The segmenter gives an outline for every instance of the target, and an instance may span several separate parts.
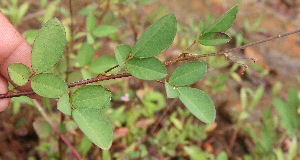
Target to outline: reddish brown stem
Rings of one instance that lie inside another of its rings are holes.
[[[220,52],[211,53],[207,54],[197,55],[192,55],[181,57],[178,58],[170,61],[165,62],[165,64],[166,66],[180,61],[183,61],[196,59],[211,56],[215,56],[224,55],[226,53],[232,52],[244,49],[248,47],[249,47],[263,43],[276,39],[288,36],[294,34],[298,33],[300,32],[300,28],[299,30],[297,30],[290,32],[275,36],[265,39],[248,44],[238,47],[226,50],[224,50]]]
[[[299,30],[297,30],[280,35],[275,36],[259,41],[245,45],[238,47],[226,50],[219,52],[206,54],[200,55],[194,55],[188,54],[188,56],[182,56],[170,61],[167,61],[163,64],[166,66],[170,65],[177,62],[182,61],[191,60],[205,57],[212,56],[218,56],[223,55],[226,53],[232,52],[247,48],[248,47],[256,45],[269,41],[287,36],[298,33],[300,32],[300,28]],[[77,86],[95,82],[113,79],[127,77],[131,76],[131,74],[129,73],[121,73],[123,74],[119,74],[107,76],[97,75],[99,76],[89,79],[71,83],[69,84],[68,85],[69,88]],[[32,95],[36,93],[33,91],[26,91],[24,92],[18,92],[14,93],[0,94],[0,99],[16,97],[23,96]]]
[[[96,77],[89,79],[76,82],[71,82],[73,83],[68,84],[68,88],[72,88],[73,87],[90,83],[97,82],[101,81],[114,79],[128,77],[132,75],[128,73],[121,73],[123,74],[119,74],[107,76],[102,76],[100,75]],[[36,94],[35,92],[31,90],[32,91],[17,92],[4,94],[0,94],[0,99],[16,97],[23,96],[33,95]]]

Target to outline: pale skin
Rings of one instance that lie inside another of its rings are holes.
[[[31,51],[31,47],[22,36],[14,27],[4,15],[2,14],[0,10],[0,94],[4,94],[8,92],[8,81],[12,82],[11,81],[9,77],[7,69],[10,64],[15,63],[22,63],[30,68],[31,68],[31,63],[30,59]],[[0,112],[5,110],[8,106],[10,102],[10,99],[0,99]],[[28,84],[24,86],[17,89],[24,90],[29,90],[30,88]]]

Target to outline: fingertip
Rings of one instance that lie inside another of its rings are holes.
[[[8,92],[8,83],[6,79],[1,75],[0,76],[0,94],[4,94]],[[0,99],[0,112],[4,111],[9,105],[10,101],[10,99],[8,98],[4,99]]]

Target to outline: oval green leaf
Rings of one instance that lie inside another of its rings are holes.
[[[238,11],[238,7],[239,6],[235,5],[224,14],[218,19],[210,26],[204,30],[204,35],[205,33],[214,32],[224,32],[231,27],[232,24],[236,18],[236,15]]]
[[[25,65],[21,63],[12,63],[14,64],[10,64],[8,68],[8,72],[10,77],[13,82],[19,86],[21,86],[25,85],[28,81],[28,80],[30,77],[31,73],[29,68]]]
[[[135,45],[133,46],[132,51],[133,56],[140,58],[144,58],[153,57],[159,54],[165,50],[170,46],[173,41],[176,34],[177,27],[177,23],[175,15],[171,13],[169,13],[158,20],[145,31],[140,37]]]
[[[111,124],[107,118],[97,110],[89,108],[79,108],[72,111],[72,116],[79,127],[86,136],[96,145],[102,149],[107,150],[109,149],[112,143],[113,139],[113,129]]]
[[[207,70],[207,65],[204,63],[196,61],[192,62],[188,62],[183,64],[176,69],[171,75],[169,79],[169,83],[172,85],[177,86],[183,86],[191,84],[196,82],[202,78],[205,74]]]
[[[92,59],[94,54],[94,50],[93,46],[87,43],[83,43],[78,52],[77,59],[78,62],[80,66],[85,66],[89,64],[90,64],[90,63]]]
[[[35,40],[32,50],[31,61],[32,59],[32,68],[34,72],[39,73],[46,71],[55,65],[62,56],[64,52],[66,43],[66,35],[63,24],[56,18],[54,18],[45,23],[39,32]]]
[[[95,26],[97,19],[94,15],[94,13],[90,13],[90,15],[89,13],[86,19],[86,30],[88,31],[92,31],[95,27]]]
[[[110,56],[102,56],[92,62],[90,65],[89,70],[95,73],[100,74],[113,67],[117,65],[118,64],[115,58],[116,57]],[[114,69],[113,71],[114,71],[113,73],[118,71],[118,69]],[[112,73],[111,71],[110,73]]]
[[[214,104],[210,97],[202,91],[199,90],[194,88],[184,87],[179,87],[178,90],[180,95],[179,98],[185,106],[189,109],[191,113],[197,117],[197,118],[203,122],[208,123],[213,123],[215,119],[216,115],[216,111],[214,105]]]
[[[217,32],[209,32],[211,33],[207,33],[203,35],[199,38],[199,43],[206,46],[214,46],[227,43],[231,40],[231,37],[226,34],[227,33]]]
[[[165,82],[165,87],[168,99],[169,98],[178,98],[179,97],[179,93],[177,89],[173,86],[171,85],[166,81]]]
[[[167,75],[167,71],[165,67],[158,59],[154,58],[145,58],[141,59],[137,58],[131,58],[127,63],[126,67],[127,71],[135,77],[144,80],[157,80],[162,78],[166,76]]]
[[[57,103],[57,109],[63,113],[67,115],[71,115],[71,112],[72,110],[69,98],[69,94],[67,93],[66,93],[62,95],[59,99]]]
[[[131,47],[128,45],[120,45],[116,47],[114,51],[115,52],[115,56],[119,66],[122,67],[123,67],[123,66],[131,51]]]
[[[115,27],[110,25],[98,25],[100,26],[96,26],[92,32],[92,33],[95,37],[99,37],[100,38],[109,36],[114,34],[119,30]]]
[[[32,78],[31,82],[31,86],[34,92],[41,96],[48,98],[58,98],[62,95],[67,92],[68,87],[65,81],[56,75],[55,75],[51,73],[43,73],[36,75]]]
[[[85,108],[102,109],[108,104],[111,99],[111,92],[105,88],[99,85],[87,85],[75,91],[71,98],[72,102],[72,104],[76,109],[81,108]]]

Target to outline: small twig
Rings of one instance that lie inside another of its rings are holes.
[[[42,106],[40,105],[38,101],[33,99],[34,104],[37,109],[41,114],[45,120],[49,123],[52,128],[59,136],[64,143],[69,147],[71,151],[77,159],[81,160],[82,159],[83,159],[76,149],[74,147],[69,141],[59,130],[57,126],[51,119],[44,110]]]
[[[116,65],[111,68],[105,71],[104,73],[107,73],[120,66],[118,65]]]
[[[197,40],[194,40],[192,44],[188,47],[186,48],[184,52],[186,52],[192,48],[190,47],[193,47],[197,42]]]
[[[232,52],[244,49],[248,47],[249,47],[263,43],[276,39],[288,36],[294,34],[295,34],[300,32],[300,28],[299,30],[297,30],[280,35],[275,36],[265,39],[248,44],[238,47],[226,50],[225,50],[218,52],[206,54],[200,55],[193,55],[182,57],[169,61],[165,62],[165,66],[181,61],[191,60],[206,57],[211,56],[215,56],[224,55],[226,53]]]
[[[99,75],[96,77],[89,79],[76,82],[73,82],[68,85],[69,88],[77,86],[86,84],[90,83],[97,82],[101,81],[114,79],[128,77],[132,75],[129,73],[121,73],[123,74],[118,74],[114,75],[106,76]]]
[[[90,83],[102,81],[114,79],[128,77],[132,75],[128,73],[121,73],[123,74],[119,74],[107,76],[103,76],[99,75],[99,76],[89,79],[76,82],[73,82],[68,84],[68,88],[72,88],[73,87]],[[36,94],[35,92],[31,90],[32,91],[16,92],[14,93],[0,94],[0,99],[16,97],[32,95]]]

